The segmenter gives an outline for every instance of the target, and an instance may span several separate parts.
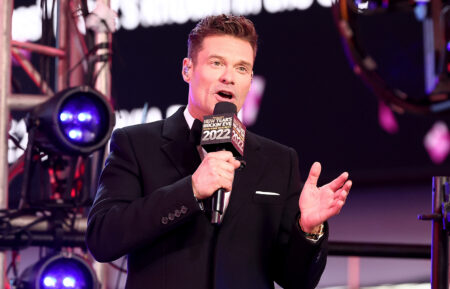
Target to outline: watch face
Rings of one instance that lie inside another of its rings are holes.
[[[315,234],[305,233],[305,237],[308,239],[313,240],[318,240],[319,238],[319,234]]]
[[[307,239],[316,241],[320,239],[323,235],[324,224],[323,226],[323,223],[320,227],[318,232],[316,233],[307,233],[302,230],[302,231]]]

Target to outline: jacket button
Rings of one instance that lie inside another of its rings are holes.
[[[163,224],[167,224],[168,222],[168,218],[166,217],[162,217],[161,222]]]
[[[175,210],[175,217],[180,217],[181,213],[180,210],[176,209],[178,210]]]
[[[182,214],[186,214],[188,210],[188,208],[187,207],[183,205],[181,208],[181,212]]]
[[[175,216],[173,213],[169,213],[168,215],[168,219],[172,221],[174,220]]]

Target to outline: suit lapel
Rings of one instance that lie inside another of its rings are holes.
[[[200,157],[197,150],[196,145],[189,141],[189,136],[190,130],[184,117],[183,112],[185,107],[181,107],[177,112],[165,120],[162,131],[162,136],[168,141],[161,148],[166,155],[170,160],[182,177],[192,174],[196,169],[200,163]]]
[[[248,165],[241,171],[236,171],[229,203],[223,220],[223,224],[230,222],[233,218],[245,204],[251,201],[259,180],[266,165],[266,158],[260,150],[260,144],[256,138],[251,133],[247,133],[244,154],[244,159]],[[195,145],[189,142],[189,129],[183,114],[184,106],[173,115],[165,120],[162,131],[162,135],[167,141],[162,147],[163,151],[173,164],[182,177],[189,175],[194,173],[201,161],[199,154]]]
[[[247,165],[242,171],[236,171],[229,203],[223,220],[223,224],[229,223],[244,205],[251,201],[259,180],[266,165],[266,158],[260,150],[260,145],[254,136],[247,132],[244,154],[244,160],[246,160]]]

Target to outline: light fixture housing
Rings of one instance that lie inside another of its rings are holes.
[[[35,129],[34,137],[34,141],[37,147],[46,152],[55,152],[63,154],[76,155],[87,155],[104,146],[109,139],[115,123],[115,119],[113,111],[110,105],[102,94],[88,86],[79,86],[77,87],[69,88],[59,92],[46,102],[35,108],[30,114],[28,120],[28,131]]]
[[[100,289],[100,284],[98,281],[95,273],[89,264],[82,258],[74,254],[58,253],[59,254],[50,255],[42,259],[33,265],[27,268],[21,275],[18,282],[18,288],[25,289],[70,289],[74,288],[79,289]]]

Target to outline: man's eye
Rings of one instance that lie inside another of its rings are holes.
[[[248,72],[248,71],[247,67],[243,66],[240,66],[237,68],[239,72],[243,72],[244,73]]]
[[[211,63],[215,66],[221,66],[222,63],[219,61],[214,61]]]

